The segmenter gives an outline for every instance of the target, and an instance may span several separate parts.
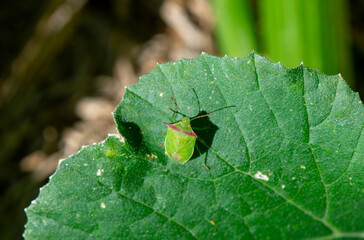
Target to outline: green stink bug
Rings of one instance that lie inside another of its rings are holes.
[[[168,126],[167,134],[165,140],[165,149],[166,153],[171,160],[177,163],[182,164],[186,163],[193,155],[195,146],[197,147],[196,142],[197,138],[202,144],[207,145],[202,139],[198,139],[197,135],[193,130],[191,126],[191,121],[196,120],[194,119],[210,116],[211,114],[200,115],[195,117],[191,118],[185,115],[180,112],[170,109],[174,113],[180,114],[184,117],[180,122],[169,124],[163,123]],[[172,100],[178,109],[180,110],[177,104],[171,96]],[[218,109],[212,112],[214,112],[228,107],[223,107],[225,108]],[[205,163],[204,165],[209,171],[209,169]]]
[[[170,159],[180,164],[184,164],[186,162],[191,158],[193,154],[197,136],[194,132],[191,126],[189,117],[184,117],[180,122],[173,124],[167,124],[168,128],[167,133],[165,140],[165,148],[166,152]]]

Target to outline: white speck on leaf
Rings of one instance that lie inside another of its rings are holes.
[[[307,168],[303,165],[299,166],[302,168],[300,169],[305,169]]]
[[[254,175],[254,178],[259,179],[266,181],[270,180],[269,179],[269,177],[268,176],[263,174],[259,171]]]
[[[100,208],[106,208],[106,206],[104,202],[101,202],[100,206],[102,207]]]
[[[104,170],[102,169],[98,169],[97,172],[97,176],[101,176],[102,172],[104,172]]]
[[[163,96],[163,92],[162,91],[159,95],[161,98]]]
[[[150,154],[146,154],[146,157],[150,159],[157,158],[157,156],[152,153]]]
[[[296,178],[297,177],[292,177],[292,180],[295,180]]]
[[[284,189],[285,187],[285,185],[281,185],[281,188]]]

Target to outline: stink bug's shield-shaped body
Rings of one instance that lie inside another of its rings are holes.
[[[193,154],[197,136],[194,132],[191,126],[190,122],[190,118],[185,116],[180,122],[173,124],[168,124],[167,135],[165,139],[165,148],[166,152],[170,159],[180,164],[184,164],[186,162],[191,158]]]
[[[210,147],[201,138],[197,139],[197,136],[193,130],[190,122],[196,119],[210,116],[214,112],[229,108],[234,106],[227,106],[213,111],[208,114],[200,115],[190,118],[184,114],[180,112],[179,113],[180,109],[177,104],[171,96],[172,100],[176,106],[179,111],[176,111],[170,108],[173,113],[183,115],[183,119],[179,122],[172,124],[162,123],[168,126],[167,134],[165,140],[165,147],[166,153],[170,159],[177,163],[182,164],[186,163],[192,156],[194,152],[195,144],[199,153],[201,154],[196,144],[196,139],[208,148]],[[198,100],[199,113],[201,113],[200,103]],[[208,166],[204,163],[205,167],[210,170]],[[193,90],[197,98],[198,101],[197,93]]]

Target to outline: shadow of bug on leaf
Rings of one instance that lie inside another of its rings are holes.
[[[216,131],[219,129],[215,124],[211,122],[208,116],[201,118],[197,118],[192,121],[191,122],[191,126],[195,133],[196,133],[197,137],[196,147],[197,151],[194,151],[194,153],[191,158],[191,160],[194,159],[207,152],[212,144]],[[209,114],[205,111],[201,111],[198,116],[203,116]]]
[[[217,109],[209,113],[205,111],[201,111],[199,99],[194,89],[193,90],[198,101],[199,111],[198,115],[192,118],[180,112],[180,109],[178,105],[172,97],[171,98],[178,110],[169,109],[176,115],[181,115],[184,117],[180,122],[173,119],[174,123],[164,123],[168,128],[164,144],[166,153],[171,160],[179,164],[184,164],[191,159],[196,158],[205,153],[206,155],[204,162],[204,166],[209,170],[211,169],[206,165],[207,155],[215,134],[218,129],[218,127],[209,120],[209,116],[213,113],[228,108],[235,106],[228,106]],[[197,151],[194,151],[195,147]]]
[[[141,130],[139,126],[133,122],[129,122],[127,121],[121,120],[122,124],[120,124],[118,130],[120,133],[126,140],[132,148],[136,151],[138,151],[142,143],[142,135]]]

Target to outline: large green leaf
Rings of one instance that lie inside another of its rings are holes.
[[[80,152],[62,161],[47,185],[40,190],[40,195],[27,210],[28,221],[24,236],[28,239],[119,239],[303,239],[364,238],[364,139],[362,135],[364,122],[364,108],[357,94],[353,93],[339,76],[326,76],[303,65],[291,71],[278,63],[272,63],[254,53],[243,59],[221,58],[203,54],[196,59],[158,65],[153,71],[143,76],[137,84],[127,88],[123,99],[113,114],[122,139],[110,135],[104,142],[83,148]],[[184,166],[174,163],[166,157],[163,143],[167,127],[161,123],[173,122],[172,113],[168,108],[176,108],[170,97],[173,96],[183,113],[189,116],[213,112],[211,116],[192,121],[193,127],[199,127],[196,133],[206,144],[197,143],[199,150]],[[203,165],[204,161],[212,170],[207,170]]]

